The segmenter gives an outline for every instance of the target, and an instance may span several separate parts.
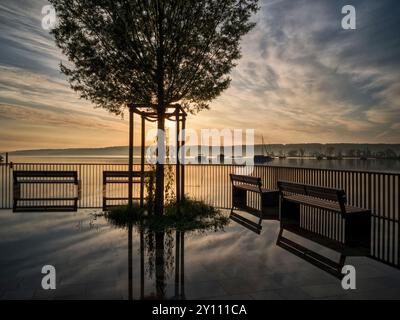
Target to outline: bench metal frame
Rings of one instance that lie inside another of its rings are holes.
[[[300,227],[300,209],[301,205],[313,207],[322,210],[340,214],[345,223],[344,238],[344,244],[352,247],[367,248],[369,249],[371,244],[371,210],[346,205],[346,195],[344,190],[340,189],[331,188],[285,181],[278,181],[279,195],[280,193],[279,209],[281,224],[296,227]],[[289,197],[294,195],[301,195],[294,200]]]
[[[78,209],[78,202],[81,196],[81,185],[79,180],[77,171],[13,171],[13,212],[51,211],[69,211],[76,212]],[[34,197],[25,198],[21,196],[21,189],[22,185],[30,185],[28,184],[41,185],[39,184],[52,185],[72,185],[76,186],[75,195],[71,197],[61,197],[53,198],[49,197],[43,198],[32,198]],[[19,205],[20,201],[39,202],[73,202],[69,205],[65,204],[55,205],[45,205],[41,204],[35,205]]]

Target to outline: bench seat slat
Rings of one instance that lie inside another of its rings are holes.
[[[341,209],[339,203],[325,200],[313,197],[302,195],[288,195],[284,196],[285,201],[286,200],[302,204],[309,205],[314,207],[336,212],[341,214]],[[368,212],[369,210],[364,209],[355,207],[353,206],[345,205],[346,210],[346,214]]]

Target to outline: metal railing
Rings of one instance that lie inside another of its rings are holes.
[[[261,177],[264,187],[276,190],[277,180],[284,180],[337,188],[343,188],[346,192],[348,204],[371,209],[375,216],[382,217],[392,221],[398,221],[400,209],[400,173],[321,169],[269,166],[256,166],[253,173],[254,176]],[[15,163],[11,165],[0,165],[0,209],[8,209],[12,207],[12,170],[20,170],[37,171],[41,170],[56,171],[77,171],[82,188],[82,196],[79,204],[79,208],[100,208],[102,204],[102,175],[104,171],[124,171],[128,169],[128,164],[85,164],[65,163],[61,164],[55,163]],[[231,165],[185,165],[185,193],[196,199],[202,200],[214,206],[222,208],[231,208],[231,185],[228,174],[240,172],[243,167]],[[135,165],[133,170],[139,170],[141,166]],[[124,192],[123,188],[118,192]]]
[[[286,180],[301,183],[317,185],[335,188],[341,188],[345,190],[348,204],[371,209],[374,215],[396,221],[399,219],[400,205],[400,173],[347,170],[340,170],[307,168],[268,166],[256,166],[253,173],[254,176],[261,177],[265,188],[276,189],[278,180]],[[195,198],[204,200],[217,207],[230,208],[231,202],[231,184],[229,180],[229,174],[240,171],[241,167],[228,165],[191,165],[186,167],[186,179],[185,184],[186,192]]]

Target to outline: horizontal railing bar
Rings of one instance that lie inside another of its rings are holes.
[[[389,171],[381,170],[383,171],[375,170],[370,170],[344,169],[325,168],[321,168],[289,166],[267,165],[261,165],[255,164],[254,167],[259,168],[269,168],[292,169],[306,170],[319,171],[326,171],[339,173],[342,172],[356,173],[373,174],[380,174],[393,176],[400,176],[400,171]],[[22,165],[43,165],[54,166],[58,165],[81,166],[128,166],[128,163],[70,163],[66,162],[56,163],[19,163],[15,162],[12,164],[17,166]],[[208,167],[206,166],[215,167],[220,167],[218,166],[227,167],[246,167],[245,165],[225,164],[185,164],[185,167],[201,166]],[[140,163],[136,164],[133,165],[140,167]],[[151,166],[151,164],[146,164],[146,166]],[[169,165],[174,166],[174,163]]]
[[[371,174],[378,174],[394,176],[400,176],[400,171],[396,172],[397,171],[381,171],[377,170],[371,171],[352,169],[342,169],[324,168],[320,168],[289,166],[267,165],[254,165],[255,168],[268,168],[291,169],[301,170],[322,171],[326,171],[339,173],[342,172],[356,173]],[[184,164],[188,167],[197,166],[201,166],[220,167],[218,166],[227,167],[242,167],[242,168],[246,167],[245,165],[225,164]]]

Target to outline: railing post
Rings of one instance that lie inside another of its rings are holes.
[[[133,106],[129,106],[129,165],[128,172],[129,170],[128,187],[128,208],[130,212],[132,209],[133,203],[132,199],[133,195],[133,174],[132,176],[133,170],[133,143],[134,145],[133,138],[134,130],[133,125],[134,127],[133,120],[134,122],[133,111]]]
[[[183,136],[182,147],[181,145],[182,150],[181,154],[182,156],[180,168],[181,168],[181,197],[184,201],[185,197],[185,159],[186,151],[185,153],[186,137],[185,133],[186,127],[186,115],[183,115],[182,126],[182,132]]]
[[[141,119],[141,162],[140,189],[140,206],[143,207],[144,203],[144,180],[145,160],[144,156],[145,150],[145,118],[142,114]]]
[[[181,190],[180,171],[180,161],[179,157],[180,143],[179,139],[180,129],[180,111],[178,107],[176,110],[176,170],[175,178],[176,182],[176,198],[178,203],[180,202],[181,198]]]

